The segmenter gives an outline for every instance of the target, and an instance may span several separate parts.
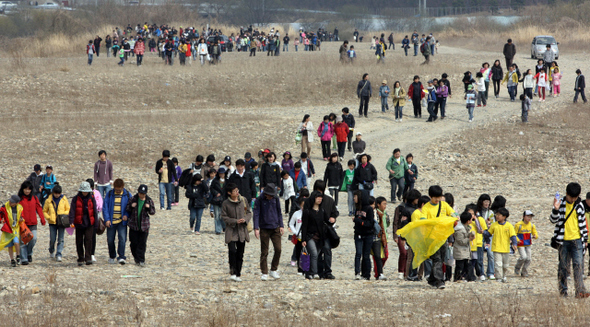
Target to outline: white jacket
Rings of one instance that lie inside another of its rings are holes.
[[[485,77],[479,77],[476,84],[477,86],[477,91],[481,92],[485,92],[486,91],[485,82]]]
[[[535,84],[535,82],[532,74],[529,74],[524,77],[523,85],[525,89],[528,88],[534,88]]]
[[[198,46],[198,54],[201,55],[207,55],[208,53],[208,49],[206,43],[199,43]]]
[[[286,179],[282,179],[283,185],[283,190],[282,188],[283,194],[283,199],[285,200],[289,200],[292,196],[296,196],[293,180],[290,176]]]
[[[306,128],[303,127],[303,122],[299,124],[298,131],[300,132],[304,130],[307,130],[308,142],[313,142],[314,138],[314,135],[317,131],[314,130],[313,123],[310,121],[309,121],[306,126]]]

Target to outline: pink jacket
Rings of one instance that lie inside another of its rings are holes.
[[[553,85],[560,85],[560,80],[562,76],[561,73],[553,73],[552,77],[552,81]]]
[[[335,132],[333,123],[330,122],[329,121],[327,130],[323,136],[322,137],[322,132],[326,123],[324,122],[322,122],[318,128],[318,135],[321,139],[323,141],[330,141],[332,138]]]
[[[95,199],[97,212],[102,212],[103,204],[103,199],[99,191],[97,190],[93,190],[93,195]]]

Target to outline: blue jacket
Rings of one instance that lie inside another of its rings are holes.
[[[433,88],[432,90],[427,90],[429,91],[428,96],[428,102],[436,102],[437,100],[436,93],[436,89]]]
[[[278,197],[274,197],[270,200],[267,200],[264,194],[255,199],[253,221],[254,229],[275,229],[279,227],[284,228],[283,222],[282,213],[280,205],[280,200]]]
[[[387,86],[381,86],[379,90],[379,96],[382,97],[387,97],[391,94],[388,93],[384,93],[387,92],[385,91],[390,92],[390,88],[386,85]]]
[[[46,190],[51,191],[55,185],[56,181],[55,173],[54,175],[53,172],[49,178],[47,174],[43,174],[40,182],[41,184]],[[49,181],[50,185],[45,184]]]
[[[107,220],[112,222],[112,217],[114,209],[115,197],[114,192],[116,191],[112,188],[107,194],[104,199],[103,206],[103,217],[106,224]],[[121,200],[121,205],[122,215],[126,215],[129,219],[131,212],[124,211],[128,203],[133,197],[131,193],[127,190],[123,188],[123,192]],[[125,226],[127,225],[127,221],[122,221],[123,225]]]
[[[299,190],[303,189],[303,187],[307,187],[307,178],[304,173],[301,169],[297,179],[296,181],[295,178],[295,173],[294,169],[288,172],[291,178],[295,181]]]

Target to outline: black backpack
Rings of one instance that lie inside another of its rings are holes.
[[[181,174],[180,178],[179,179],[178,185],[182,187],[185,187],[191,183],[192,177],[192,175],[190,167],[189,169],[185,169]]]

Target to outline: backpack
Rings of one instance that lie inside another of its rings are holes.
[[[423,54],[426,50],[427,43],[425,41],[420,47],[420,52]]]
[[[178,185],[181,187],[185,187],[191,183],[192,177],[191,169],[190,168],[184,170],[179,178]]]

